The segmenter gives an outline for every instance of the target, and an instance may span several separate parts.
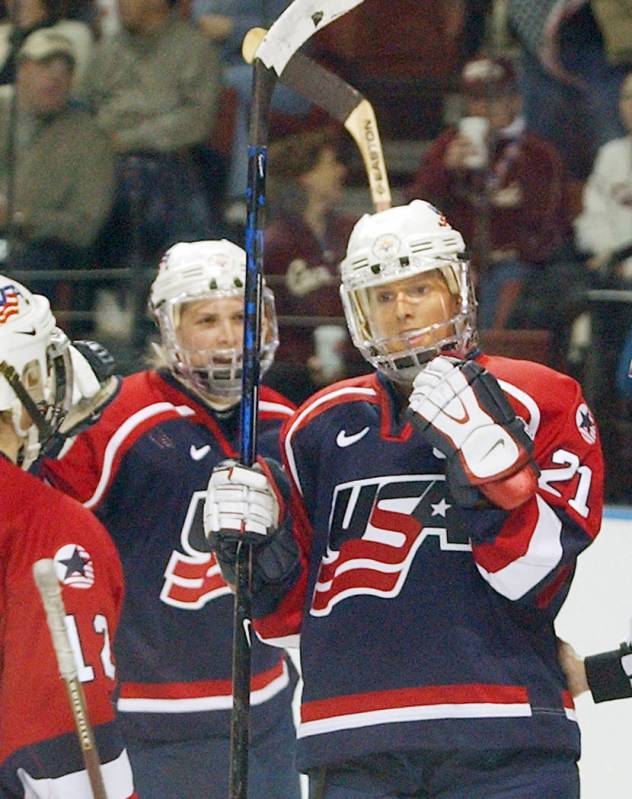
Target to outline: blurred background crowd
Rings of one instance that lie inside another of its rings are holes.
[[[632,0],[367,0],[310,40],[310,55],[363,91],[376,109],[396,203],[417,197],[435,202],[464,235],[475,267],[483,347],[489,352],[539,360],[580,379],[601,423],[608,470],[609,500],[632,503],[632,162]],[[224,237],[243,240],[251,68],[241,60],[241,40],[252,26],[268,27],[289,3],[278,0],[5,0],[0,22],[0,263],[4,271],[50,297],[57,316],[75,337],[93,337],[111,347],[125,372],[135,370],[153,332],[145,315],[146,291],[164,249],[176,241]],[[273,97],[265,269],[277,300],[282,346],[267,380],[297,402],[329,381],[364,371],[347,336],[338,295],[338,268],[352,224],[371,206],[361,159],[341,127],[281,84]]]

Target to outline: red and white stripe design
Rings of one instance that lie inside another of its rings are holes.
[[[0,288],[0,324],[4,324],[13,316],[19,314],[19,293],[13,284],[10,284]]]
[[[461,685],[433,686],[358,694],[304,703],[301,708],[301,720],[298,731],[299,738],[345,730],[384,724],[444,719],[495,718],[531,717],[532,713],[526,688],[517,686],[471,684]]]
[[[230,710],[232,706],[232,680],[212,680],[183,683],[122,683],[117,708],[119,712],[160,713],[186,713],[223,710]],[[284,657],[274,667],[252,677],[250,700],[251,705],[258,705],[267,701],[282,691],[289,683],[289,673]]]
[[[102,468],[97,485],[91,497],[83,503],[85,507],[91,509],[98,505],[105,493],[113,476],[113,467],[116,460],[121,457],[132,442],[127,440],[133,436],[133,441],[146,430],[161,421],[157,417],[163,416],[167,419],[173,416],[185,417],[194,415],[194,410],[185,405],[176,406],[168,402],[160,402],[145,407],[128,418],[118,429],[109,441],[105,449]]]
[[[562,700],[565,714],[568,719],[576,723],[577,723],[577,716],[574,703],[572,696],[570,692],[566,690],[562,692]]]
[[[493,543],[473,546],[473,553],[477,568],[485,580],[499,593],[511,600],[518,600],[555,569],[560,562],[563,554],[562,541],[562,523],[553,510],[540,496],[536,496],[517,511],[512,513]]]

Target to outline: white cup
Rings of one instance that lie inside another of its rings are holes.
[[[488,149],[489,121],[484,117],[470,116],[461,118],[459,122],[459,130],[460,134],[467,138],[470,142],[474,151],[465,161],[465,166],[471,169],[482,169],[488,164]]]
[[[342,354],[343,344],[346,338],[346,332],[343,327],[333,324],[327,324],[316,327],[313,332],[316,357],[319,361],[322,375],[325,380],[341,377],[344,371],[344,359]]]

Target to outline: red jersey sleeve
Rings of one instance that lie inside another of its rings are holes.
[[[91,513],[72,500],[8,464],[0,464],[0,479],[7,478],[6,469],[10,468],[14,495],[0,501],[4,524],[0,539],[2,586],[0,605],[1,662],[0,683],[0,791],[9,790],[9,795],[58,798],[88,795],[88,785],[64,683],[60,677],[45,614],[32,574],[33,563],[42,558],[52,558],[62,589],[68,634],[75,657],[99,751],[108,796],[123,799],[133,796],[131,768],[115,722],[112,699],[116,675],[111,650],[123,595],[122,572],[116,551],[105,530]]]
[[[483,511],[472,539],[474,560],[480,573],[494,589],[507,598],[543,610],[556,611],[566,594],[578,554],[592,542],[600,529],[603,509],[603,462],[598,430],[593,416],[584,399],[579,385],[572,379],[535,364],[483,357],[482,363],[494,373],[534,440],[534,458],[541,471],[537,492],[531,499],[511,512]]]

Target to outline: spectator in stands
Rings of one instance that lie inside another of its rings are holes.
[[[82,22],[63,18],[61,0],[6,0],[8,16],[0,25],[0,84],[12,84],[15,79],[17,53],[29,34],[40,29],[53,29],[64,36],[72,43],[75,61],[74,78],[74,85],[80,82],[93,47],[93,38],[89,27]]]
[[[117,190],[114,209],[104,237],[104,261],[118,266],[133,259],[142,263],[154,258],[156,253],[175,241],[208,238],[213,232],[213,220],[197,161],[196,148],[206,142],[214,119],[216,100],[221,80],[219,53],[191,23],[181,18],[169,0],[119,0],[120,32],[98,43],[82,88],[82,95],[94,111],[99,125],[108,134],[117,156]]]
[[[482,329],[505,327],[512,307],[526,277],[554,258],[570,233],[565,214],[565,172],[559,155],[552,146],[538,137],[525,131],[513,67],[507,59],[482,56],[468,62],[462,70],[462,85],[468,118],[459,127],[446,129],[425,153],[414,182],[407,191],[408,198],[425,198],[443,208],[449,220],[472,244],[479,270],[479,325]],[[476,142],[473,137],[472,122],[482,134]]]
[[[620,117],[628,134],[605,144],[600,149],[584,189],[582,213],[574,220],[577,248],[588,255],[587,265],[595,272],[597,285],[607,288],[629,288],[632,284],[632,71],[622,83],[619,104]],[[631,372],[632,336],[629,311],[624,304],[613,303],[605,316],[582,317],[575,327],[575,339],[579,346],[587,349],[592,339],[599,341],[604,346],[612,345],[619,354],[617,366],[610,363],[610,352],[599,360],[600,368],[618,372],[616,383],[620,396],[632,397],[632,381],[628,378]],[[619,350],[618,341],[625,340],[623,348]],[[601,379],[601,385],[607,385],[606,379]]]
[[[632,64],[632,20],[630,0],[508,0],[508,24],[521,46],[521,85],[527,129],[551,141],[562,155],[568,170],[576,178],[584,180],[589,172],[597,150],[602,144],[623,134],[616,112],[619,91],[623,77]]]
[[[632,280],[632,72],[630,72],[622,84],[619,102],[620,116],[628,135],[615,139],[602,146],[599,151],[591,173],[585,186],[583,197],[583,210],[574,223],[578,248],[589,255],[588,265],[596,271],[618,266]],[[631,249],[618,265],[617,252]]]
[[[0,99],[0,227],[9,238],[11,249],[5,271],[17,269],[51,269],[92,265],[94,241],[107,216],[112,201],[114,181],[114,162],[109,142],[88,114],[68,105],[75,59],[71,43],[54,29],[44,28],[29,35],[17,56],[16,103],[12,101],[13,87],[4,86]],[[38,285],[32,279],[29,286],[40,293],[49,294],[51,283]]]
[[[228,220],[242,222],[245,217],[245,204],[244,197],[247,180],[248,121],[252,87],[252,67],[244,62],[241,52],[242,41],[247,31],[254,27],[269,28],[289,4],[289,0],[192,0],[191,7],[192,16],[203,35],[222,48],[223,79],[224,85],[236,91],[237,99],[231,160],[226,188]],[[310,104],[280,82],[275,87],[272,109],[289,115],[300,116],[308,113]]]
[[[265,269],[274,290],[280,319],[280,345],[278,361],[291,364],[290,376],[304,383],[298,389],[301,400],[319,386],[345,376],[346,366],[345,357],[347,337],[339,293],[338,265],[344,255],[346,243],[355,220],[334,210],[343,197],[347,169],[339,158],[339,140],[336,134],[325,129],[286,137],[272,144],[269,151],[269,187],[271,219],[265,234]],[[315,359],[315,339],[321,343],[321,359]],[[330,317],[339,334],[327,323],[323,324],[323,317]],[[294,317],[295,324],[289,325],[282,317]],[[303,367],[308,364],[309,374]]]

